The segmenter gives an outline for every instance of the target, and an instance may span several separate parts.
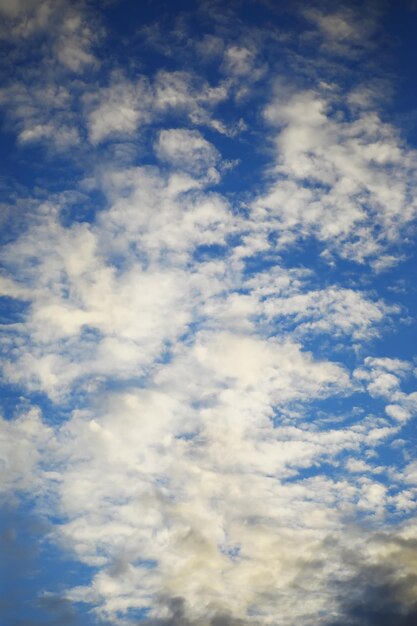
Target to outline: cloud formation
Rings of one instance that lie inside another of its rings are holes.
[[[133,3],[106,5],[22,1],[0,6],[6,27],[0,32],[8,51],[4,86],[0,93],[5,122],[15,141],[15,183],[9,185],[5,232],[12,219],[12,204],[21,218],[5,235],[1,253],[0,294],[3,302],[1,383],[5,399],[0,425],[1,502],[30,502],[49,525],[45,542],[75,559],[85,573],[77,581],[62,578],[59,588],[45,581],[35,604],[47,623],[77,624],[79,606],[101,623],[153,626],[338,625],[412,624],[416,614],[415,566],[417,470],[410,452],[417,406],[415,360],[405,332],[415,323],[408,294],[387,287],[411,282],[402,266],[411,257],[416,215],[415,190],[416,150],[377,101],[381,76],[366,84],[370,53],[378,47],[379,13],[369,4],[361,18],[354,6],[334,12],[321,3],[288,11],[264,2],[250,21],[239,4],[223,12],[215,1],[173,14],[141,13],[137,29],[128,23]],[[36,65],[28,56],[38,41]],[[20,59],[16,73],[10,71],[12,59]]]

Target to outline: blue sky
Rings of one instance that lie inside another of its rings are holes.
[[[0,463],[1,621],[7,626],[253,626],[411,626],[417,623],[416,429],[416,306],[417,128],[415,72],[417,5],[413,2],[186,2],[0,0],[2,62],[0,96],[2,153],[0,236],[1,368]]]

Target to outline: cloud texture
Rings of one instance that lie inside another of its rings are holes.
[[[335,10],[321,3],[289,10],[264,2],[257,18],[249,19],[239,2],[225,11],[215,1],[161,15],[138,11],[131,3],[22,2],[0,3],[4,26],[0,32],[7,54],[0,98],[5,124],[13,140],[13,180],[5,185],[0,287],[4,310],[1,331],[4,414],[0,419],[1,503],[29,502],[49,526],[45,542],[73,558],[85,570],[79,582],[61,580],[59,590],[41,584],[37,601],[47,623],[76,624],[80,605],[103,624],[158,626],[242,626],[252,624],[280,626],[409,625],[416,623],[417,472],[412,450],[417,402],[415,361],[410,344],[399,350],[391,338],[414,326],[407,270],[415,234],[417,150],[380,106],[389,81],[376,70],[371,54],[378,49],[384,14],[372,5]]]

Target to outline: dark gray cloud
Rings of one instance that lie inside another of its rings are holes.
[[[374,537],[375,545],[382,549],[380,554],[385,555],[380,564],[358,567],[358,574],[340,588],[339,593],[341,610],[343,617],[333,622],[328,626],[417,626],[417,571],[416,567],[417,559],[417,541],[412,538],[405,538],[387,533],[381,533]],[[349,557],[352,562],[360,560],[358,556]]]
[[[375,585],[369,582],[368,577],[373,575],[369,572],[354,580],[354,584],[357,588],[356,593],[345,601],[343,607],[343,616],[340,620],[333,622],[328,626],[417,626],[417,603],[409,608],[399,601],[395,599],[395,587],[388,584],[384,585]]]
[[[140,622],[140,626],[207,626],[208,623],[211,626],[243,626],[248,623],[225,613],[216,614],[208,620],[204,620],[204,624],[198,620],[190,620],[187,616],[186,605],[185,600],[181,597],[174,597],[172,598],[165,598],[161,601],[168,609],[170,614],[167,618],[146,620]],[[251,621],[251,626],[255,626],[256,622]]]

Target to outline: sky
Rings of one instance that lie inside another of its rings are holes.
[[[417,4],[411,0],[351,2],[256,0],[104,0],[0,0],[1,87],[0,338],[0,616],[3,626],[417,626],[416,416],[417,154]]]

